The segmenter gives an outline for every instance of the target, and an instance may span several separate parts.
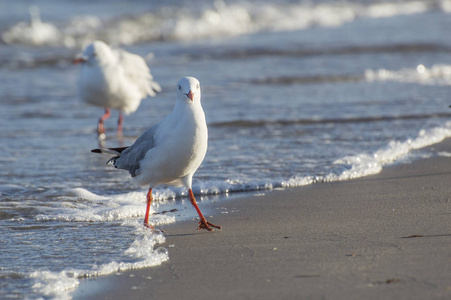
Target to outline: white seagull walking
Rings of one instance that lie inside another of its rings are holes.
[[[78,94],[82,100],[92,105],[105,108],[105,113],[99,120],[97,128],[98,134],[101,139],[105,137],[105,132],[104,121],[110,117],[110,109],[117,109],[119,113],[117,132],[118,136],[122,135],[123,113],[128,114],[136,111],[140,104],[141,100],[149,96],[155,96],[157,92],[161,91],[160,85],[154,81],[149,68],[143,58],[138,55],[121,50],[112,49],[108,45],[101,41],[94,41],[86,47],[82,54],[74,60],[74,64],[82,63],[82,66],[78,82]]]
[[[179,186],[184,186],[188,189],[189,197],[199,216],[200,220],[198,230],[205,229],[210,231],[214,228],[222,228],[206,221],[199,208],[192,191],[192,177],[204,159],[207,150],[208,134],[204,112],[201,105],[201,92],[199,82],[195,77],[185,77],[179,80],[175,107],[172,112],[159,123],[146,131],[131,146],[120,148],[96,149],[91,151],[95,153],[106,153],[118,155],[108,160],[117,168],[127,170],[140,185],[149,185],[147,196],[147,207],[144,222],[146,226],[151,227],[149,223],[149,211],[152,200],[152,188],[160,184]]]

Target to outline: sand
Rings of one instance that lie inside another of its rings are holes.
[[[241,198],[208,204],[201,203],[201,208],[221,212],[208,219],[213,223],[223,226],[223,230],[212,232],[196,232],[197,222],[193,220],[180,222],[163,227],[167,241],[163,246],[169,250],[170,260],[157,267],[126,272],[116,275],[84,280],[74,294],[74,299],[451,299],[451,157],[436,156],[406,164],[387,167],[379,174],[345,182],[320,183],[298,188],[267,192],[260,196],[249,195]],[[451,138],[432,147],[437,152],[451,152]]]

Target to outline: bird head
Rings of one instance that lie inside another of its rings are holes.
[[[185,102],[190,103],[200,103],[201,94],[200,85],[199,81],[196,78],[187,76],[183,78],[178,81],[177,88],[177,98]]]
[[[110,61],[114,56],[111,49],[107,44],[102,41],[97,40],[88,45],[84,50],[82,54],[76,57],[73,62],[75,64],[81,63],[85,63],[92,64],[97,63],[101,64]]]

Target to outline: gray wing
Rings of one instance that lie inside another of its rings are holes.
[[[148,151],[156,146],[154,138],[154,135],[158,127],[158,124],[153,127],[149,129],[145,132],[136,140],[134,144],[122,151],[119,156],[113,158],[113,163],[116,168],[127,170],[131,175],[133,177],[137,176],[136,172],[140,167],[140,162],[144,157]]]

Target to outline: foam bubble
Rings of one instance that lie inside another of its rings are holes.
[[[72,299],[70,294],[79,284],[79,279],[69,276],[66,271],[59,272],[43,271],[36,271],[30,274],[30,278],[34,278],[35,282],[33,286],[33,290],[39,294],[61,300]]]
[[[285,188],[301,186],[309,185],[317,181],[318,179],[313,176],[294,176],[288,180],[281,183],[281,186]]]

